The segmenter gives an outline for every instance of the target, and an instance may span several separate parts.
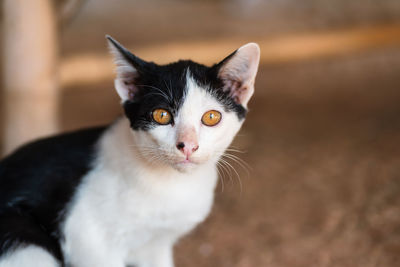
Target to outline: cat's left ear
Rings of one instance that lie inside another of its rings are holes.
[[[248,43],[237,50],[223,60],[218,65],[218,77],[223,81],[223,90],[229,92],[230,96],[239,104],[247,108],[247,104],[254,92],[254,83],[258,68],[260,57],[260,49],[257,43]]]
[[[139,89],[136,83],[139,76],[144,75],[149,72],[151,64],[141,59],[134,55],[130,52],[118,42],[108,35],[106,35],[108,42],[109,48],[114,57],[115,64],[117,76],[115,80],[115,88],[121,99],[123,103],[128,100],[133,100],[138,93]]]

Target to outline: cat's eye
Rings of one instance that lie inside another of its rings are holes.
[[[172,122],[172,116],[170,112],[164,109],[156,109],[152,112],[152,116],[155,122],[162,125],[166,125]]]
[[[212,110],[208,111],[203,115],[201,120],[204,125],[208,126],[212,126],[217,125],[220,121],[222,116],[221,113],[215,110]]]

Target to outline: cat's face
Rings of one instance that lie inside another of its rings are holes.
[[[255,44],[249,44],[242,47],[230,55],[221,62],[211,67],[207,67],[191,61],[182,61],[162,66],[141,60],[129,52],[113,39],[109,38],[109,43],[116,60],[117,70],[116,89],[122,100],[126,115],[134,132],[133,139],[134,145],[145,160],[151,164],[171,167],[180,171],[189,171],[208,162],[216,162],[231,142],[243,123],[247,110],[247,104],[254,91],[254,81],[258,66],[259,58],[259,47]]]

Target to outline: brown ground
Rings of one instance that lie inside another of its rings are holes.
[[[249,175],[237,164],[233,164],[240,174],[242,187],[237,177],[225,175],[223,192],[221,183],[217,191],[215,204],[211,217],[177,245],[175,256],[178,267],[272,266],[277,267],[339,267],[400,266],[400,50],[398,46],[387,46],[356,53],[293,63],[261,65],[256,85],[256,93],[250,104],[251,111],[243,128],[233,145],[247,152],[238,155],[250,165]],[[179,4],[178,11],[181,21],[174,20],[173,11],[154,14],[149,7],[129,10],[125,8],[119,18],[106,13],[100,21],[100,12],[90,17],[79,16],[63,34],[64,56],[84,51],[103,51],[103,34],[117,32],[125,43],[143,45],[160,41],[219,37],[225,35],[238,35],[244,40],[251,40],[251,36],[359,25],[383,22],[387,23],[399,17],[400,6],[397,1],[385,0],[379,8],[374,8],[371,1],[352,1],[350,7],[347,1],[335,1],[344,5],[343,13],[323,5],[323,10],[303,7],[285,10],[284,6],[267,10],[264,17],[259,9],[254,16],[241,17],[238,23],[235,16],[229,16],[220,8],[196,7],[197,15],[191,15],[189,7]],[[72,129],[110,121],[121,111],[110,80],[83,87],[65,88],[62,95],[61,118],[63,129]],[[134,23],[124,17],[129,12]],[[152,30],[142,29],[143,25],[149,26]]]

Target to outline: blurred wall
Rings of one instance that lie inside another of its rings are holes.
[[[4,150],[7,154],[20,144],[41,136],[57,132],[58,128],[58,94],[59,90],[58,83],[58,23],[55,8],[50,0],[25,1],[21,0],[4,0],[3,5],[4,14],[3,19],[3,79],[2,83],[4,87],[3,98],[1,102],[5,127],[3,133]]]
[[[40,104],[38,100],[33,101],[25,100],[26,104],[21,104],[32,111],[22,113],[35,114],[35,104],[42,107],[57,104],[59,108],[47,107],[57,112],[46,112],[36,116],[42,118],[38,123],[31,119],[30,131],[23,131],[21,127],[28,123],[22,122],[23,114],[19,115],[19,120],[4,122],[10,126],[2,129],[3,140],[10,138],[17,141],[7,141],[7,151],[24,141],[44,134],[54,132],[56,125],[60,125],[59,130],[76,128],[90,124],[104,123],[119,113],[115,104],[104,103],[112,113],[101,110],[94,112],[85,111],[92,109],[85,105],[84,98],[77,96],[88,94],[89,88],[96,87],[99,95],[104,95],[104,99],[108,99],[111,89],[107,91],[98,87],[98,83],[112,87],[112,68],[103,37],[106,33],[110,34],[144,58],[163,63],[189,57],[204,63],[211,64],[247,41],[257,41],[263,46],[263,64],[276,64],[344,53],[352,53],[361,50],[398,43],[398,22],[400,10],[400,3],[395,0],[375,1],[371,0],[339,1],[318,0],[296,1],[292,0],[244,1],[240,0],[190,1],[138,1],[73,0],[67,1],[55,1],[56,7],[57,23],[63,21],[62,25],[58,28],[59,42],[58,49],[61,53],[59,103],[52,97]],[[5,51],[3,62],[7,67],[3,73],[3,85],[10,88],[9,82],[16,79],[6,79],[14,75],[7,70],[13,71],[9,65],[11,54]],[[42,87],[39,82],[32,80],[30,89],[24,85],[26,92],[38,91]],[[4,34],[13,32],[4,19],[8,16],[3,16]],[[31,65],[24,64],[25,69],[18,74],[31,73]],[[12,40],[2,38],[9,47],[13,47]],[[3,105],[2,118],[14,115],[6,115],[7,108]],[[73,112],[66,106],[80,104]],[[44,61],[45,57],[39,53],[31,53]],[[14,48],[19,51],[32,51],[32,43],[29,49]],[[20,126],[14,129],[11,125],[21,120]],[[3,92],[3,95],[17,90],[11,89]],[[19,1],[4,1],[3,9],[6,3],[15,3]],[[35,5],[42,7],[46,1]],[[54,122],[52,113],[58,120]],[[11,103],[4,99],[2,103]],[[42,46],[43,51],[50,51]],[[32,98],[26,95],[26,99]]]

